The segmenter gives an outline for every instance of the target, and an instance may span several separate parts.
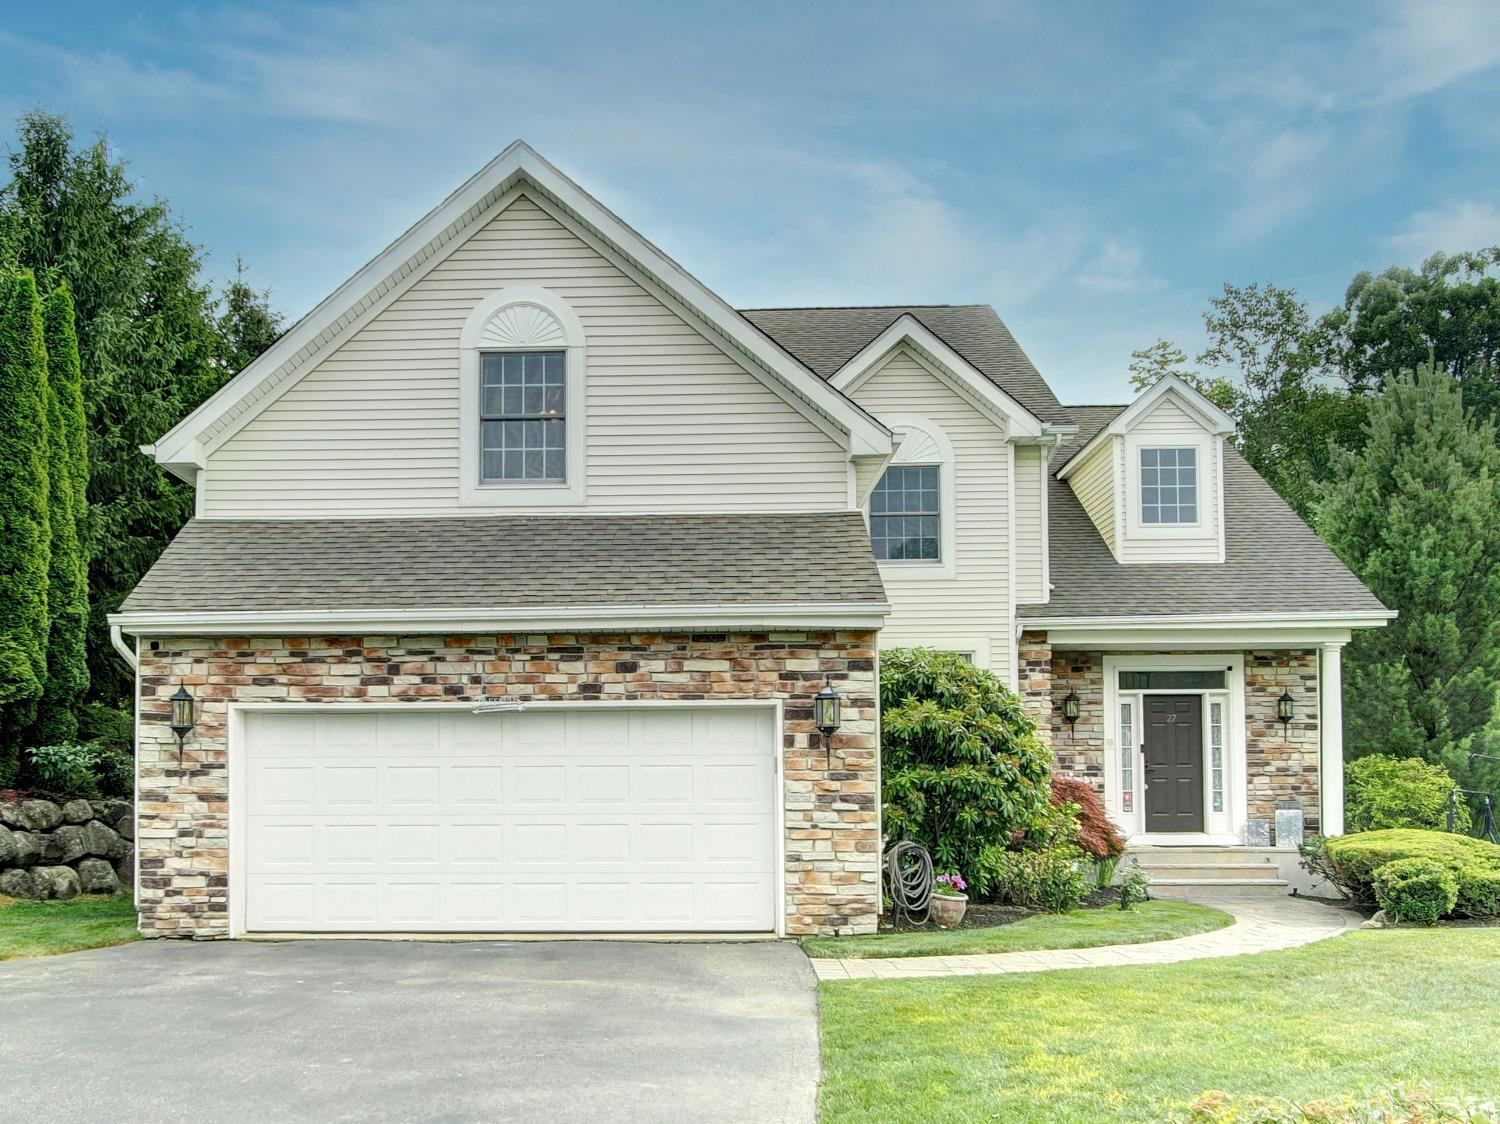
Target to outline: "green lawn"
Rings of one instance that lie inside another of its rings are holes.
[[[0,897],[0,959],[41,956],[118,944],[137,939],[135,908],[129,894],[110,897],[87,895],[65,901],[31,902]]]
[[[1206,1089],[1307,1099],[1340,1094],[1366,1095],[1401,1084],[1429,1083],[1441,1094],[1495,1095],[1500,1089],[1500,1050],[1495,1047],[1500,1004],[1500,928],[1357,932],[1294,950],[1170,965],[1072,970],[1023,975],[823,983],[820,988],[824,1069],[821,1114],[824,1124],[843,1121],[992,1120],[1020,1122],[1171,1120]]]
[[[1164,940],[1225,927],[1234,921],[1228,913],[1181,901],[1150,901],[1128,912],[1113,908],[1074,911],[1064,914],[1035,916],[1007,925],[988,928],[881,934],[836,938],[804,938],[801,945],[810,957],[879,958],[1068,949]]]

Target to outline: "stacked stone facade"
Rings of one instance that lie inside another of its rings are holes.
[[[449,701],[459,706],[499,696],[536,701],[782,699],[785,812],[786,930],[789,934],[873,932],[880,904],[878,813],[878,700],[874,632],[795,632],[672,634],[532,634],[424,637],[402,636],[169,638],[143,642],[139,672],[139,898],[143,931],[149,936],[223,937],[229,933],[229,821],[227,718],[229,703],[297,702],[308,705]],[[834,737],[831,765],[812,722],[812,698],[827,680],[844,695],[842,730]],[[169,728],[169,695],[185,684],[198,700],[197,721],[178,770],[178,743]]]
[[[1248,818],[1274,821],[1277,807],[1299,806],[1303,811],[1309,831],[1316,830],[1319,820],[1319,771],[1320,747],[1317,650],[1254,650],[1244,652]],[[1024,704],[1050,737],[1058,770],[1090,779],[1102,792],[1105,732],[1103,652],[1063,651],[1050,654],[1050,677],[1029,667],[1050,651],[1044,633],[1024,633],[1021,640],[1023,670],[1020,685]],[[1080,699],[1080,718],[1071,728],[1062,716],[1062,700],[1073,691]],[[1284,691],[1292,696],[1295,718],[1284,728],[1277,715],[1277,703]],[[1195,652],[1157,653],[1187,655]]]

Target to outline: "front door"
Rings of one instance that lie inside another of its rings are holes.
[[[1145,699],[1146,720],[1143,753],[1145,792],[1145,830],[1149,832],[1200,832],[1204,829],[1202,701],[1199,695],[1148,695]]]

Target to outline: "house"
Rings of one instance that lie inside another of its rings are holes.
[[[196,515],[110,620],[118,648],[138,668],[138,901],[147,935],[233,936],[250,932],[590,931],[861,932],[873,930],[880,902],[878,650],[922,644],[960,651],[1018,686],[1068,769],[1100,783],[1113,813],[1137,839],[1233,847],[1286,800],[1329,831],[1339,829],[1339,645],[1389,615],[1226,444],[1229,420],[1187,386],[1169,379],[1128,407],[1064,408],[989,307],[734,309],[525,145],[515,144],[433,210],[145,453],[196,488]],[[842,701],[837,732],[820,734],[813,710],[826,688]]]

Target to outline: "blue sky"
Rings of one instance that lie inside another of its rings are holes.
[[[1197,348],[1202,308],[1223,282],[1269,279],[1294,287],[1317,308],[1336,302],[1355,271],[1418,262],[1429,253],[1500,242],[1500,5],[1486,0],[1350,3],[942,3],[447,4],[430,2],[333,4],[33,4],[8,6],[0,32],[0,113],[8,120],[37,104],[68,115],[81,135],[105,131],[147,192],[167,198],[221,275],[238,254],[292,317],[304,312],[516,136],[522,137],[736,305],[992,302],[1065,401],[1122,401],[1130,351],[1163,336]]]

